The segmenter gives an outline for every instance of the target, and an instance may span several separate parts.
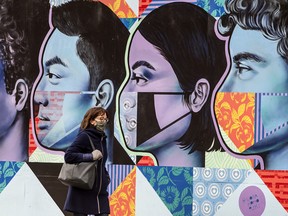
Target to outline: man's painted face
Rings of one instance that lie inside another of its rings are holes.
[[[121,95],[121,123],[127,143],[128,147],[133,148],[140,150],[146,150],[155,148],[167,143],[170,143],[174,141],[185,133],[190,122],[189,110],[183,101],[183,91],[180,87],[178,80],[169,62],[163,56],[157,48],[150,43],[137,31],[132,40],[129,55],[129,63],[130,77]],[[154,137],[149,141],[150,137]]]
[[[86,66],[78,56],[76,48],[76,43],[79,37],[67,36],[56,29],[54,30],[48,41],[45,48],[42,61],[43,73],[40,82],[39,82],[33,99],[38,106],[39,104],[37,129],[36,130],[37,136],[42,145],[54,149],[63,149],[67,147],[67,145],[72,143],[73,136],[69,141],[69,134],[79,130],[78,129],[79,125],[85,113],[91,106],[91,96],[79,93],[89,90],[90,75]]]
[[[6,87],[4,79],[4,68],[2,63],[0,60],[0,97],[1,105],[0,120],[1,118],[0,127],[0,138],[9,131],[9,129],[14,122],[17,112],[15,106],[16,100],[15,102],[15,97],[14,97],[6,92]]]
[[[260,31],[252,30],[245,30],[237,26],[236,26],[230,39],[230,46],[231,68],[228,75],[221,88],[220,91],[225,92],[255,93],[255,113],[256,111],[255,118],[259,124],[255,123],[255,134],[262,128],[264,129],[264,134],[272,132],[278,135],[272,139],[282,142],[287,136],[287,126],[282,125],[288,121],[288,114],[287,110],[288,104],[288,96],[282,93],[288,93],[288,67],[287,63],[277,52],[277,41],[270,40],[264,37]],[[271,147],[273,140],[261,145],[259,151],[264,151]],[[256,144],[253,148],[254,148],[258,145]]]

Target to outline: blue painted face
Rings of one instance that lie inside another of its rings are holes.
[[[236,26],[230,39],[230,55],[231,67],[229,73],[220,90],[218,91],[227,92],[243,92],[260,93],[261,101],[258,107],[259,109],[254,111],[259,113],[263,125],[265,133],[271,133],[259,143],[255,143],[253,147],[247,152],[260,153],[269,150],[278,149],[283,146],[288,137],[287,132],[288,114],[287,110],[288,104],[288,96],[284,94],[288,92],[288,67],[287,63],[277,52],[277,41],[270,40],[264,37],[260,31],[252,30],[245,30],[237,26]],[[268,92],[270,96],[266,96]]]
[[[76,48],[76,43],[79,38],[76,36],[68,36],[55,29],[48,41],[45,48],[42,61],[43,69],[43,74],[35,92],[34,100],[39,106],[38,119],[39,117],[37,136],[42,145],[49,147],[62,149],[72,142],[73,136],[67,144],[67,139],[61,143],[61,139],[64,137],[69,137],[69,132],[77,131],[80,123],[85,113],[92,105],[92,97],[89,95],[80,94],[81,91],[89,91],[90,76],[86,66],[78,56]]]

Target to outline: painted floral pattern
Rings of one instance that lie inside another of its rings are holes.
[[[109,198],[111,215],[115,215],[128,216],[135,215],[135,197],[136,177],[136,168],[133,168],[133,169],[130,173],[125,179],[117,188],[114,192]]]
[[[154,189],[157,193],[163,202],[174,216],[181,216],[186,215],[184,216],[192,215],[192,181],[193,183],[192,174],[192,168],[184,167],[160,167],[162,166],[153,167],[138,167]]]
[[[5,161],[1,162],[0,163],[0,194],[3,190],[8,184],[21,167],[23,164],[23,162],[14,162]]]
[[[101,2],[108,6],[119,18],[136,18],[136,15],[129,6],[125,0],[101,0]]]
[[[228,136],[233,142],[240,152],[242,152],[254,144],[254,130],[255,94],[249,93],[227,93],[219,92],[216,97],[215,108],[215,112],[218,123],[223,129]]]

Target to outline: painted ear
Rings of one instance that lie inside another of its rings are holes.
[[[95,93],[96,99],[96,106],[100,106],[104,108],[105,109],[107,109],[111,103],[113,99],[114,95],[114,87],[113,83],[110,79],[106,79],[100,82],[102,83],[99,84],[97,89]]]
[[[193,112],[199,112],[203,106],[206,102],[208,98],[210,90],[210,86],[208,80],[202,78],[198,80],[195,86],[195,88],[190,97],[190,105],[192,109]]]
[[[15,98],[15,106],[17,111],[19,111],[23,110],[27,101],[28,97],[28,86],[24,80],[22,79],[18,79],[16,83],[12,94]]]

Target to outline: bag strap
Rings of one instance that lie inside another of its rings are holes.
[[[94,151],[95,149],[95,147],[89,135],[86,133],[89,139],[90,143],[91,146]]]

